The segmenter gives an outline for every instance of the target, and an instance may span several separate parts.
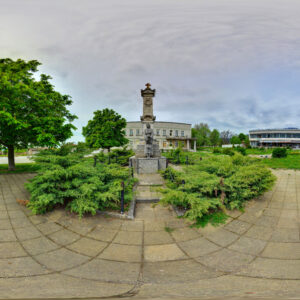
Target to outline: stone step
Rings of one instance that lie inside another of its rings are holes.
[[[160,201],[160,199],[158,198],[153,198],[151,199],[147,198],[149,199],[140,198],[136,198],[136,203],[156,203]]]

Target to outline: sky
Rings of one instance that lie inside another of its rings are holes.
[[[107,107],[115,110],[129,121],[139,120],[142,110],[140,91],[149,81],[156,90],[154,101],[154,113],[159,121],[184,122],[194,124],[202,122],[221,131],[228,129],[236,133],[242,132],[247,133],[250,129],[267,128],[300,127],[300,0],[294,0],[21,0],[0,0],[0,57],[19,58],[27,60],[35,59],[41,62],[40,72],[53,76],[52,82],[58,91],[71,96],[73,101],[70,111],[79,117],[74,124],[77,128],[71,141],[83,140],[81,130],[93,116],[93,112]]]

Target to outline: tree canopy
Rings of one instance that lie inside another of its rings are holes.
[[[201,124],[195,124],[193,129],[192,127],[192,136],[196,138],[197,140],[197,144],[198,146],[202,146],[209,145],[210,143],[209,137],[210,135],[210,130],[208,124],[204,123],[199,123]]]
[[[210,142],[212,146],[216,146],[220,144],[220,134],[218,130],[217,129],[213,129],[213,132],[212,130],[209,137],[210,141]]]
[[[38,66],[42,64],[36,60],[32,60],[27,62],[21,59],[14,61],[11,59],[8,58],[4,59],[0,59],[0,144],[8,148],[9,169],[15,169],[14,158],[14,147],[26,148],[29,146],[55,146],[72,136],[72,129],[77,129],[70,123],[77,117],[69,112],[67,108],[72,102],[70,96],[61,94],[54,90],[54,86],[50,82],[51,77],[41,73],[39,80],[35,79],[34,73],[38,71]]]
[[[125,137],[125,132],[124,128],[126,127],[126,120],[113,110],[107,108],[102,110],[98,110],[94,112],[94,116],[92,120],[89,120],[87,126],[83,127],[82,133],[86,140],[87,145],[92,148],[102,148],[110,150],[111,147],[119,147],[124,145],[128,143],[128,141]]]

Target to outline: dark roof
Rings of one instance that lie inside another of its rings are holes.
[[[156,121],[153,123],[167,123],[178,124],[191,125],[193,125],[189,123],[177,122],[162,121],[161,121]],[[140,122],[141,124],[141,121],[127,121],[127,123],[135,123]]]

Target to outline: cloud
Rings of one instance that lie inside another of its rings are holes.
[[[57,0],[29,0],[25,1],[9,0],[0,0],[0,56],[16,58],[37,59],[43,63],[41,71],[52,76],[57,89],[72,96],[74,102],[71,109],[79,117],[75,125],[79,128],[74,139],[80,139],[81,128],[93,116],[93,111],[107,107],[113,108],[129,120],[138,120],[142,110],[140,91],[149,80],[157,91],[155,102],[155,114],[158,120],[195,123],[206,122],[213,128],[228,129],[245,132],[256,127],[282,127],[286,125],[299,126],[299,100],[300,24],[298,20],[300,5],[298,0],[258,0],[246,1],[234,0],[186,1],[172,0],[105,0],[101,1]]]

